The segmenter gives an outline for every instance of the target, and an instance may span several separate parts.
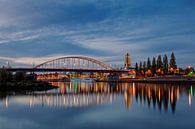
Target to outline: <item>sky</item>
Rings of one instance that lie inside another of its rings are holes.
[[[176,57],[176,61],[179,67],[185,67],[189,65],[195,66],[195,59],[194,55],[195,43],[195,0],[0,0],[0,66],[7,65],[8,61],[11,66],[16,67],[23,66],[32,67],[33,64],[37,65],[43,62],[60,57],[74,55],[79,55],[88,56],[116,66],[123,65],[124,55],[128,52],[130,53],[133,65],[137,62],[147,60],[148,56],[151,58],[166,54],[170,57],[171,52],[174,51]]]

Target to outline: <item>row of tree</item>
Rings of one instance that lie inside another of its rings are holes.
[[[138,66],[138,63],[135,64],[135,70],[137,75],[151,76],[160,75],[174,74],[174,72],[177,68],[176,59],[174,54],[172,51],[171,57],[169,62],[168,59],[168,58],[166,54],[165,54],[162,59],[161,55],[159,55],[157,59],[154,56],[152,61],[152,63],[149,57],[147,60],[148,61],[140,62]]]

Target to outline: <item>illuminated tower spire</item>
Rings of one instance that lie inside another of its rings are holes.
[[[128,52],[125,56],[124,68],[125,67],[127,69],[131,67],[131,63],[130,54]]]

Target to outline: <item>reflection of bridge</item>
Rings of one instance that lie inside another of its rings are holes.
[[[17,71],[32,72],[78,72],[76,73],[83,72],[88,72],[95,73],[93,72],[102,73],[126,73],[130,71],[126,70],[119,70],[115,69],[108,65],[102,62],[92,58],[79,56],[72,56],[68,57],[65,57],[59,58],[45,62],[33,68],[7,68],[7,70],[13,72]]]

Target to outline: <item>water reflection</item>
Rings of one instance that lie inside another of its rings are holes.
[[[15,95],[11,94],[11,95],[0,94],[1,100],[6,108],[17,103],[18,104],[28,105],[30,107],[40,106],[45,107],[45,106],[50,107],[78,107],[95,106],[105,104],[111,104],[120,100],[119,98],[123,98],[122,102],[127,111],[131,110],[132,104],[146,106],[150,109],[154,109],[154,110],[158,109],[159,111],[164,110],[166,113],[170,109],[174,113],[178,104],[176,103],[180,101],[180,96],[184,97],[189,106],[191,106],[193,101],[192,100],[194,96],[194,86],[171,85],[163,84],[152,84],[126,83],[110,84],[101,82],[97,83],[91,83],[63,82],[52,82],[52,84],[59,87],[57,90],[53,90],[45,92],[31,93],[23,95]]]

